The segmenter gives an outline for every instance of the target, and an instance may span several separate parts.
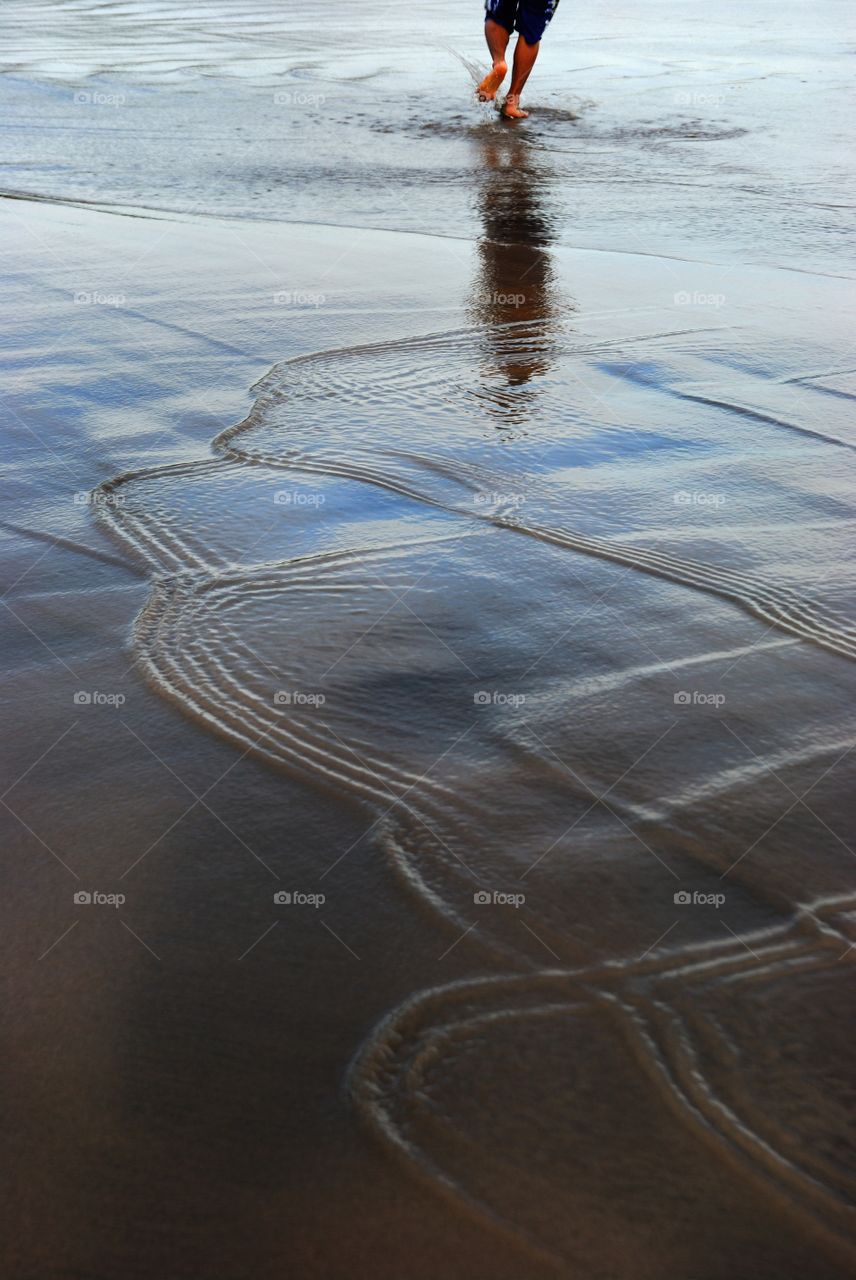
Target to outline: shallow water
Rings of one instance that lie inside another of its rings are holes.
[[[473,108],[467,66],[484,62],[478,9],[441,0],[406,10],[376,1],[361,5],[356,30],[352,8],[326,0],[306,10],[230,0],[189,7],[139,0],[119,5],[11,0],[0,13],[5,188],[54,197],[273,219],[381,227],[464,238],[480,233],[484,142],[502,135],[489,110]],[[856,203],[849,149],[854,102],[850,61],[856,27],[847,0],[784,7],[770,0],[702,7],[657,0],[637,10],[605,2],[565,7],[548,32],[529,97],[537,112],[522,132],[546,232],[565,243],[721,261],[761,261],[851,275],[840,254]]]
[[[67,1208],[66,1243],[22,1244],[12,1270],[72,1274],[148,1274],[134,1242],[159,1219],[161,1256],[208,1275],[223,1257],[228,1274],[379,1274],[448,1275],[733,1276],[845,1276],[852,1256],[846,979],[855,938],[850,764],[854,671],[852,267],[841,246],[854,193],[845,169],[847,10],[741,6],[574,13],[565,0],[532,81],[532,122],[512,131],[472,104],[465,59],[481,57],[471,18],[445,2],[413,15],[369,6],[346,42],[342,9],[325,3],[311,20],[258,4],[5,6],[2,93],[10,108],[4,185],[35,200],[3,201],[14,281],[3,346],[10,418],[8,546],[13,622],[11,705],[32,733],[9,781],[69,725],[70,678],[130,693],[124,729],[106,712],[56,775],[110,780],[84,808],[65,784],[27,818],[30,839],[72,842],[71,864],[139,889],[123,922],[174,963],[178,977],[129,981],[105,931],[67,971],[59,1034],[72,1040],[94,999],[92,1046],[62,1097],[80,1109],[92,1064],[115,1091]],[[240,764],[227,805],[194,816],[167,864],[173,811],[139,762],[140,746],[198,798]],[[72,1161],[74,1122],[32,1143],[39,1091],[22,1077],[12,1088],[35,1187]],[[322,934],[290,929],[272,958],[269,873],[293,889],[328,895]],[[175,1148],[152,1081],[187,1142],[190,1188],[161,1203],[147,1173]],[[70,905],[13,878],[25,930],[60,938]],[[83,1231],[111,1159],[124,1169],[110,1201],[119,1228],[97,1263]],[[311,1167],[294,1241],[241,1239],[294,1193],[302,1160]],[[394,1196],[408,1249],[384,1251],[372,1177]],[[217,1204],[224,1238],[200,1242],[174,1207]],[[38,991],[28,1037],[37,1080],[53,1081],[40,1013],[52,996]],[[251,979],[214,966],[211,939],[226,936],[234,956],[258,945]],[[241,845],[242,871],[221,859],[205,823],[216,819]],[[104,963],[110,1011],[87,991]],[[322,1199],[342,1242],[311,1221]],[[289,1019],[270,1017],[287,979]],[[38,1191],[11,1202],[38,1217]],[[412,1175],[399,1188],[390,1154]],[[134,1148],[140,1181],[123,1173]]]

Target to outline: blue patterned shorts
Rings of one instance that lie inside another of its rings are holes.
[[[486,16],[499,24],[510,33],[516,30],[528,44],[534,44],[540,41],[558,6],[559,0],[486,0],[485,6]]]

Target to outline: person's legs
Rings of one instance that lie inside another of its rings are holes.
[[[559,0],[520,0],[514,25],[519,34],[514,57],[511,86],[502,108],[503,115],[510,120],[525,119],[528,113],[520,109],[520,96],[531,72],[539,52],[541,39],[558,6]]]
[[[485,20],[485,35],[492,62],[492,68],[484,78],[478,87],[477,92],[479,99],[484,102],[492,101],[508,70],[505,55],[511,31],[489,16]]]
[[[512,119],[527,118],[528,112],[521,110],[519,103],[522,92],[537,58],[540,47],[540,41],[533,44],[528,43],[520,33],[516,44],[510,88],[502,108],[503,115]]]

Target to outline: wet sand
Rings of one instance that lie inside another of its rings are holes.
[[[207,169],[198,209],[146,158],[131,191],[111,167],[84,194],[77,154],[104,144],[75,121],[64,174],[43,164],[0,207],[9,292],[1,326],[7,470],[3,525],[6,683],[4,939],[9,1276],[341,1276],[842,1277],[852,1272],[851,964],[856,940],[851,793],[854,664],[852,287],[826,214],[803,212],[778,242],[722,173],[730,231],[692,222],[689,205],[657,234],[636,219],[644,194],[575,232],[567,213],[577,192],[549,131],[580,149],[580,191],[618,117],[572,132],[582,111],[556,101],[548,62],[539,125],[517,134],[465,105],[436,143],[470,164],[466,184],[434,201],[433,154],[412,163],[406,200],[388,180],[343,182],[351,162],[318,102],[281,180],[294,203],[249,210],[254,184]],[[102,13],[84,66],[80,12],[68,6],[53,46],[34,17],[3,91],[48,95],[123,83],[176,121],[177,76],[193,122],[240,64],[259,101],[266,75],[292,93],[329,93],[329,48],[273,52],[274,15],[245,13],[245,45],[270,61],[236,60],[227,5],[196,14],[193,40],[156,10]],[[351,87],[370,84],[351,142],[383,122],[397,165],[414,143],[409,107],[383,115],[395,79],[370,34],[342,68]],[[597,58],[591,92],[619,67],[640,76],[639,31],[610,15],[617,51]],[[639,172],[655,192],[658,164],[684,166],[660,135]],[[744,118],[708,128],[707,174]],[[128,51],[128,21],[149,14],[153,30]],[[148,146],[137,107],[120,126]],[[466,94],[461,65],[445,53],[444,73]],[[776,54],[795,76],[794,31]],[[758,171],[776,152],[759,128]],[[823,58],[802,33],[799,58]]]

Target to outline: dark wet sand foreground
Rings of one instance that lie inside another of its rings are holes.
[[[214,1275],[407,1275],[842,1276],[848,1273],[847,1147],[852,854],[849,849],[852,644],[840,503],[853,465],[838,337],[808,352],[801,334],[806,311],[838,317],[844,296],[837,282],[787,282],[759,270],[721,326],[701,325],[673,303],[662,262],[616,255],[457,245],[360,232],[328,279],[337,305],[314,308],[292,357],[269,280],[309,281],[330,258],[331,232],[128,219],[76,209],[27,209],[38,244],[25,249],[18,205],[2,214],[24,257],[15,295],[25,315],[23,356],[8,348],[15,518],[6,525],[8,708],[18,732],[8,745],[5,1038],[11,1275]],[[63,256],[68,281],[103,279],[105,262],[126,261],[124,300],[81,313],[36,261],[47,244]],[[535,278],[519,321],[497,314],[523,253]]]

